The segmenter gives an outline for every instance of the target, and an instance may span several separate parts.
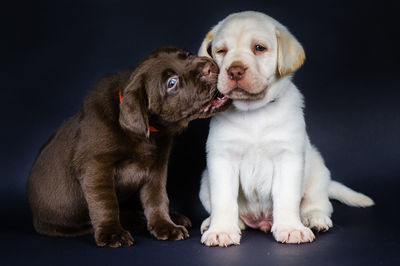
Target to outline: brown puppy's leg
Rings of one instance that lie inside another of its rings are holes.
[[[94,231],[96,244],[100,246],[118,247],[123,246],[129,246],[133,244],[133,239],[130,233],[122,228],[119,219],[119,210],[117,197],[115,192],[113,172],[114,172],[111,167],[106,167],[98,162],[91,162],[87,166],[81,182],[83,190],[88,206],[90,216]]]
[[[184,227],[188,228],[192,226],[190,219],[185,216],[184,215],[177,212],[171,212],[169,213],[172,220],[175,224],[184,226]]]
[[[171,219],[169,212],[169,201],[166,190],[166,169],[162,169],[162,174],[153,172],[153,175],[148,182],[144,184],[140,191],[140,196],[147,221],[147,227],[151,234],[160,240],[178,240],[187,239],[189,236],[188,232],[184,226],[175,224]]]

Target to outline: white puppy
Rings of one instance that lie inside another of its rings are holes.
[[[370,198],[330,179],[330,173],[317,149],[310,144],[303,116],[303,97],[291,80],[291,73],[298,69],[303,63],[305,56],[302,46],[286,28],[274,19],[264,14],[256,12],[242,12],[230,15],[215,26],[206,36],[200,49],[199,55],[212,57],[220,67],[218,86],[220,92],[233,100],[233,105],[227,111],[220,113],[211,120],[207,146],[207,168],[203,174],[200,193],[202,203],[211,216],[202,223],[202,243],[211,246],[226,246],[240,243],[241,230],[246,225],[266,232],[271,230],[276,240],[285,243],[313,242],[314,234],[310,229],[327,230],[332,226],[331,216],[332,208],[329,197],[353,206],[370,206],[374,204]]]

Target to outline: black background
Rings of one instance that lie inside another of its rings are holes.
[[[0,237],[0,265],[71,265],[106,264],[212,265],[297,265],[313,263],[317,265],[394,265],[400,263],[399,218],[400,122],[399,49],[399,8],[394,1],[227,1],[223,2],[211,1],[17,1],[0,3],[1,122]],[[136,246],[123,249],[102,249],[96,247],[91,236],[76,238],[52,238],[37,235],[33,229],[25,194],[26,177],[38,150],[52,132],[67,118],[78,110],[87,91],[106,73],[115,73],[135,64],[153,50],[161,46],[171,45],[197,52],[203,37],[212,26],[229,14],[246,10],[254,10],[267,13],[288,27],[304,46],[307,58],[305,64],[295,75],[294,82],[304,94],[306,101],[305,113],[308,132],[312,141],[319,149],[332,173],[333,178],[369,195],[377,202],[375,207],[364,209],[351,208],[335,202],[334,227],[330,232],[317,234],[315,243],[304,245],[285,245],[276,243],[271,235],[251,230],[244,231],[241,246],[228,248],[208,248],[200,245],[199,224],[206,215],[198,198],[200,175],[205,166],[205,145],[209,120],[198,120],[191,123],[188,129],[176,138],[170,162],[168,189],[172,209],[180,211],[190,217],[195,225],[189,240],[179,242],[157,241],[147,235],[135,236]]]

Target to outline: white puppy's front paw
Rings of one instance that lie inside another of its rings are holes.
[[[302,221],[304,225],[308,227],[317,231],[326,231],[330,229],[333,226],[332,221],[329,216],[324,213],[320,211],[312,211],[302,215]]]
[[[215,246],[226,247],[232,245],[239,245],[240,243],[240,237],[241,239],[240,230],[239,232],[235,231],[217,232],[208,230],[204,232],[201,238],[201,243],[206,245],[209,246]]]
[[[202,234],[206,231],[207,231],[210,225],[211,219],[210,217],[209,217],[205,219],[202,223],[200,227],[201,234]],[[245,223],[240,219],[239,218],[238,225],[239,229],[241,230],[245,230],[247,228]]]
[[[294,226],[284,226],[274,225],[271,230],[273,233],[274,237],[278,242],[287,243],[294,243],[298,244],[302,243],[311,242],[315,239],[315,237],[312,231],[308,228],[302,225]]]

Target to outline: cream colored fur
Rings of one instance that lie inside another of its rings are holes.
[[[317,149],[311,145],[306,130],[303,114],[303,96],[291,80],[291,73],[301,66],[306,56],[301,45],[285,27],[271,17],[261,13],[248,11],[232,14],[220,22],[208,33],[199,50],[199,55],[212,57],[220,67],[218,89],[225,94],[231,93],[238,85],[249,94],[262,95],[255,99],[233,99],[233,105],[226,111],[218,114],[211,120],[207,146],[207,167],[202,176],[200,195],[201,202],[210,215],[202,224],[202,243],[211,246],[226,246],[240,243],[241,232],[245,227],[244,221],[264,231],[271,231],[277,241],[287,243],[300,243],[313,241],[315,236],[310,229],[327,230],[332,227],[331,214],[333,209],[328,196],[353,206],[370,206],[374,203],[369,197],[354,191],[335,181],[331,181],[330,173]],[[239,63],[245,67],[245,75],[237,84],[229,75],[228,70],[231,65]],[[254,51],[254,47],[258,43],[268,49],[260,53]]]

